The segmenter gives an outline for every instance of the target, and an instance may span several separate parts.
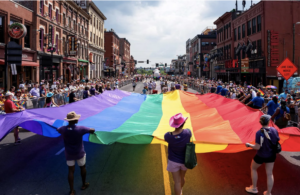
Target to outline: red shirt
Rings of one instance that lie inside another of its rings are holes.
[[[4,107],[5,113],[14,113],[13,109],[17,109],[17,108],[13,102],[11,100],[7,99],[4,103]]]

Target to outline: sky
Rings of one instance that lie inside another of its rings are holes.
[[[216,1],[212,0],[208,1],[200,0],[182,0],[146,1],[142,0],[120,1],[112,1],[94,0],[95,3],[107,19],[103,24],[107,30],[113,29],[120,38],[126,38],[131,43],[131,55],[138,61],[145,61],[145,63],[138,63],[136,67],[154,67],[156,63],[171,64],[171,60],[177,58],[177,55],[181,55],[185,54],[186,49],[185,45],[187,40],[193,38],[202,32],[206,27],[215,26],[213,22],[226,12],[235,9],[235,1]],[[238,0],[238,9],[242,11],[242,0]],[[245,9],[250,8],[250,0],[247,0]],[[253,0],[253,3],[258,3],[260,0]],[[146,64],[147,58],[151,63]]]

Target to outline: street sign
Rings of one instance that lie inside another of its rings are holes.
[[[283,76],[285,80],[287,80],[298,70],[296,66],[287,58],[277,67],[277,71]]]
[[[138,63],[144,63],[144,61],[138,61]]]

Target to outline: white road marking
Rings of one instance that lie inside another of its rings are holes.
[[[54,155],[58,155],[62,153],[65,149],[66,148],[63,148]]]

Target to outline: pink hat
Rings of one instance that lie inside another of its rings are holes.
[[[169,123],[171,127],[177,128],[181,126],[187,119],[189,117],[182,117],[184,116],[180,113],[177,114],[171,117]]]

